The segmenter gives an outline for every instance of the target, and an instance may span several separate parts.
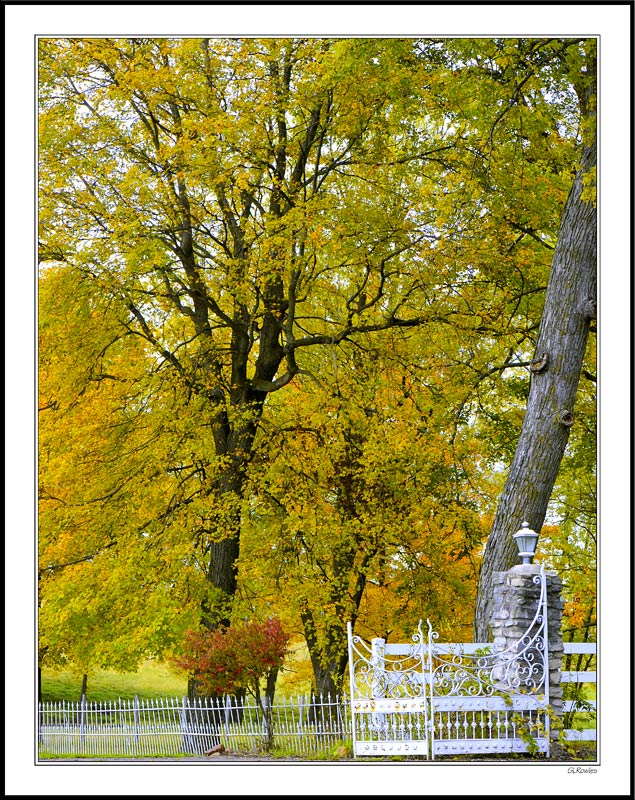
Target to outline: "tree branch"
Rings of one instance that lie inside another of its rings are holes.
[[[38,570],[38,579],[47,572],[52,572],[85,562],[90,561],[100,555],[108,549],[114,546],[115,542],[105,545],[103,549],[68,562],[57,564],[51,564]]]

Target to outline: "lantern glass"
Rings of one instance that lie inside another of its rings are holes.
[[[528,522],[523,522],[519,531],[512,536],[516,542],[523,564],[531,564],[535,551],[538,538],[538,534],[529,528]]]

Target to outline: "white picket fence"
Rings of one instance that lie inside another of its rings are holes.
[[[202,755],[221,743],[227,751],[252,752],[265,750],[275,742],[276,751],[287,755],[310,756],[327,754],[350,736],[350,706],[345,696],[337,698],[300,696],[295,698],[284,698],[270,706],[264,700],[261,707],[252,700],[237,702],[235,698],[199,699],[192,702],[185,698],[119,700],[115,702],[40,703],[38,734],[40,756],[63,755],[145,757],[149,756]]]
[[[284,755],[305,757],[328,756],[341,744],[351,739],[352,731],[350,700],[344,695],[336,698],[301,696],[279,699],[264,710],[251,699],[238,704],[232,697],[216,700],[201,699],[192,703],[185,698],[119,700],[115,702],[46,702],[39,705],[38,735],[40,756],[107,756],[134,757],[190,755],[202,755],[221,742],[228,752],[260,752],[273,742],[276,752]],[[596,683],[596,671],[562,671],[562,683]],[[596,728],[563,730],[564,737],[571,741],[596,741]],[[564,643],[565,654],[595,654],[595,644]],[[577,709],[587,717],[596,707],[596,700],[581,702]],[[576,710],[575,701],[565,700],[564,712]]]

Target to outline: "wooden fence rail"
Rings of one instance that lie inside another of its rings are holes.
[[[569,687],[574,699],[564,699],[565,720],[572,719],[575,726],[563,729],[563,735],[566,740],[573,741],[597,741],[597,731],[595,724],[597,702],[595,698],[589,698],[582,696],[589,693],[591,686],[597,684],[597,670],[588,670],[561,670],[561,682],[570,686],[565,688],[565,693]],[[592,661],[596,661],[596,643],[586,642],[564,642],[563,646],[565,655],[588,655]]]

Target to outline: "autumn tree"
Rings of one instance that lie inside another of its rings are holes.
[[[424,353],[422,338],[388,331],[364,347],[342,346],[328,369],[325,363],[317,378],[302,377],[286,395],[283,408],[268,410],[254,458],[249,527],[245,539],[251,558],[241,561],[240,578],[244,591],[255,594],[267,582],[284,595],[286,609],[294,608],[311,655],[315,690],[324,696],[341,691],[347,662],[346,623],[351,621],[357,630],[394,640],[408,635],[422,617],[433,618],[438,629],[461,640],[470,622],[477,562],[475,552],[483,539],[482,512],[489,487],[478,466],[479,441],[474,437],[451,440],[454,429],[452,406],[444,392],[409,379],[404,373],[400,358],[414,359],[414,339],[419,339],[419,357]]]
[[[200,589],[189,541],[183,539],[182,531],[168,525],[170,500],[179,496],[180,470],[174,470],[169,452],[184,440],[194,440],[197,446],[205,449],[204,430],[194,437],[189,416],[159,413],[159,397],[171,387],[147,384],[148,357],[140,339],[111,339],[111,315],[116,313],[110,298],[94,296],[87,284],[77,284],[75,275],[64,269],[51,268],[42,276],[39,287],[38,550],[38,628],[41,665],[73,668],[81,674],[100,668],[133,670],[144,657],[161,656],[179,641],[184,626],[196,623],[196,615],[188,617],[187,595],[196,596]],[[196,447],[190,447],[191,457],[196,458]]]
[[[203,599],[203,621],[209,627],[229,622],[240,546],[240,507],[254,440],[267,397],[286,386],[303,370],[303,355],[309,348],[331,346],[366,332],[421,324],[428,294],[412,261],[414,249],[437,237],[430,227],[435,214],[417,208],[420,193],[449,169],[443,155],[452,148],[452,134],[444,124],[442,105],[426,84],[418,91],[410,71],[420,75],[424,64],[413,58],[411,42],[398,40],[268,40],[71,39],[40,41],[40,261],[61,264],[76,280],[117,305],[119,312],[110,332],[113,339],[140,338],[154,360],[150,370],[158,382],[168,380],[197,405],[213,437],[214,457],[190,472],[186,503],[198,510],[197,548],[206,560],[209,596]],[[427,175],[405,187],[403,178],[413,163]],[[427,91],[431,101],[424,121],[416,98]],[[178,453],[172,469],[189,462]]]
[[[40,39],[39,121],[42,398],[42,609],[48,606],[46,635],[55,636],[55,616],[77,584],[83,586],[75,607],[87,606],[84,627],[125,607],[138,622],[134,653],[165,647],[199,616],[207,629],[225,626],[257,597],[258,552],[268,553],[292,599],[327,685],[341,673],[342,615],[364,610],[364,624],[394,624],[365,611],[386,592],[415,615],[417,592],[439,598],[438,613],[448,612],[474,565],[470,559],[495,490],[487,488],[510,458],[531,371],[544,293],[576,154],[577,107],[571,88],[571,71],[556,67],[583,47],[579,41],[509,39],[465,40],[146,39]],[[98,650],[81,655],[68,632],[57,651],[106,660],[114,646],[107,629]],[[162,622],[170,613],[179,619],[168,635]],[[320,602],[329,608],[328,628],[319,617]],[[324,511],[323,520],[312,518],[312,501]],[[443,580],[457,588],[442,595]]]
[[[266,696],[272,701],[275,685],[275,679],[287,652],[288,637],[277,618],[273,617],[260,623],[253,621],[233,626],[228,630],[190,630],[185,633],[182,652],[173,659],[175,664],[193,674],[206,695],[214,697],[249,690],[260,704],[261,697],[261,681],[265,681]]]

